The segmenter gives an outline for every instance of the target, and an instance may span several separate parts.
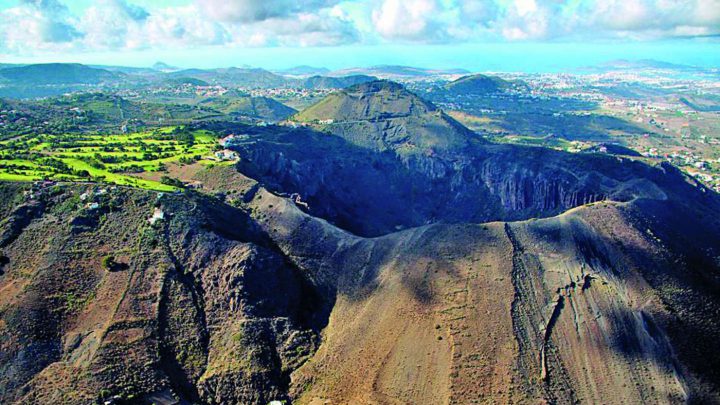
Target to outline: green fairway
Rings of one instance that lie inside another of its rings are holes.
[[[34,181],[39,180],[43,177],[37,176],[28,175],[20,174],[13,174],[0,172],[0,181]]]
[[[89,181],[105,182],[142,188],[165,191],[173,191],[176,187],[155,181],[140,178],[137,173],[148,172],[162,172],[166,164],[173,162],[184,163],[208,159],[218,147],[217,137],[214,133],[204,130],[191,131],[176,127],[167,127],[159,129],[126,134],[79,134],[47,135],[43,134],[25,135],[14,139],[0,142],[0,180],[15,181],[34,181],[43,179]]]

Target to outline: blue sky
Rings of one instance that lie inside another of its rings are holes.
[[[148,66],[159,60],[184,67],[213,67],[245,65],[279,68],[305,64],[337,68],[383,64],[402,64],[436,68],[461,67],[472,70],[553,71],[618,59],[651,59],[714,67],[720,67],[720,0],[496,0],[474,1],[446,0],[45,0],[0,0],[0,62],[35,62],[54,61],[143,66]]]

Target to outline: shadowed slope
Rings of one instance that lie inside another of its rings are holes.
[[[202,196],[170,196],[144,191],[120,189],[93,196],[100,208],[86,209],[76,196],[88,190],[80,185],[34,192],[41,207],[32,212],[16,209],[10,218],[27,217],[25,221],[12,220],[1,223],[4,232],[12,225],[14,237],[3,243],[3,255],[8,259],[0,279],[0,333],[4,345],[0,359],[0,403],[90,403],[117,395],[131,402],[186,400],[208,403],[230,402],[261,403],[287,398],[289,374],[314,351],[332,304],[332,297],[321,292],[281,254],[243,211]],[[159,211],[165,217],[152,224],[147,221]],[[23,187],[2,185],[21,194]]]
[[[554,218],[508,224],[466,225],[432,225],[372,239],[359,239],[303,214],[288,201],[259,190],[250,204],[254,212],[262,212],[262,226],[271,232],[279,247],[301,267],[319,269],[313,279],[326,280],[329,269],[343,269],[337,281],[338,297],[319,352],[293,375],[293,386],[301,403],[322,399],[343,403],[414,403],[431,397],[435,403],[483,400],[495,403],[544,400],[563,403],[576,401],[621,403],[649,401],[678,402],[687,398],[713,401],[718,380],[708,363],[696,357],[688,339],[715,346],[707,337],[720,335],[710,320],[712,314],[690,302],[718,306],[717,290],[702,287],[702,280],[687,276],[693,266],[678,267],[677,259],[686,255],[696,259],[717,257],[718,236],[708,236],[694,253],[678,246],[670,248],[670,242],[683,238],[686,230],[662,224],[675,214],[674,202],[656,201],[652,211],[637,204],[602,203],[583,207]],[[720,228],[717,223],[688,222],[687,227],[702,233]],[[660,240],[645,224],[646,218],[656,218],[655,230],[669,233]],[[720,272],[716,263],[702,273],[715,278]],[[687,293],[701,294],[692,300],[677,300]]]
[[[131,403],[266,403],[278,399],[302,403],[649,403],[720,403],[720,329],[715,321],[720,310],[720,229],[718,196],[669,165],[649,166],[620,158],[487,144],[396,85],[381,82],[357,87],[338,97],[358,99],[337,111],[350,111],[338,124],[316,124],[332,134],[275,127],[251,130],[233,146],[243,157],[237,167],[219,166],[203,169],[195,178],[213,198],[192,192],[169,195],[130,189],[100,190],[100,186],[1,185],[0,260],[0,403],[82,403],[107,401]],[[376,116],[387,97],[394,98],[389,117]],[[372,131],[358,132],[346,118],[353,117]],[[100,205],[95,209],[79,199],[85,191]]]

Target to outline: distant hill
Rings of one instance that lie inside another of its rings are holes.
[[[122,125],[130,123],[137,126],[150,125],[168,125],[221,118],[232,122],[261,120],[273,122],[282,120],[298,111],[272,99],[263,97],[255,97],[234,93],[229,96],[207,98],[197,103],[162,103],[131,100],[113,94],[97,93],[74,93],[66,96],[45,98],[38,100],[0,99],[0,110],[11,110],[15,111],[10,118],[4,119],[6,125],[0,126],[0,139],[10,135],[30,133],[49,133],[56,134],[79,130],[94,130],[110,128],[116,132]]]
[[[407,79],[441,75],[452,75],[467,74],[471,72],[463,69],[428,69],[405,66],[393,65],[380,65],[375,67],[345,69],[332,72],[331,75],[338,76],[356,74],[362,74],[374,76],[381,78]]]
[[[109,84],[125,83],[129,85],[154,83],[175,85],[188,84],[199,86],[219,85],[231,88],[286,88],[331,89],[342,88],[377,79],[374,76],[358,75],[336,76],[332,77],[316,75],[309,77],[286,77],[263,69],[247,67],[236,67],[213,69],[189,69],[177,70],[173,67],[162,63],[157,63],[152,69],[111,66],[88,66],[80,64],[71,64],[55,63],[53,64],[21,65],[0,65],[0,84],[5,84],[0,89],[0,97],[19,98],[28,98],[56,96],[79,91],[102,90],[102,86]],[[307,67],[299,67],[293,72],[326,72],[326,70]]]
[[[106,70],[115,73],[120,73],[129,75],[142,76],[157,75],[159,72],[151,68],[143,67],[130,67],[124,66],[102,65],[87,65],[92,68]]]
[[[16,67],[25,66],[24,64],[14,64],[0,63],[0,69],[4,69],[12,67]]]
[[[180,68],[166,64],[166,63],[158,61],[152,67],[153,70],[164,72],[169,72],[174,71],[181,70]]]
[[[354,86],[342,91],[331,94],[320,102],[308,108],[295,117],[302,121],[325,120],[330,119],[337,121],[345,121],[366,120],[424,114],[437,111],[436,107],[427,101],[423,100],[406,90],[400,85],[393,82],[379,80]]]
[[[680,76],[683,77],[694,77],[698,76],[703,77],[709,76],[714,77],[718,77],[718,70],[716,69],[667,62],[650,59],[630,60],[621,59],[605,62],[597,65],[584,67],[577,70],[581,73],[599,73],[631,71],[647,74],[660,73]]]
[[[167,73],[168,77],[177,78],[194,78],[207,83],[233,87],[258,88],[291,87],[296,87],[312,89],[344,88],[356,84],[373,80],[377,78],[363,75],[338,76],[332,77],[315,75],[307,78],[287,77],[259,68],[234,68],[229,68],[205,70],[197,69],[190,69]]]
[[[678,64],[650,59],[632,60],[619,59],[617,60],[610,61],[597,65],[597,68],[607,70],[630,69],[653,69],[676,70],[698,70],[699,68],[693,66]]]
[[[50,63],[52,64],[38,64],[16,67],[12,67],[0,70],[0,80],[13,85],[59,85],[82,84],[99,84],[105,82],[112,82],[122,80],[125,74],[111,72],[107,70],[94,68],[79,64]]]
[[[201,119],[208,116],[219,115],[216,110],[203,106],[199,108],[195,106],[185,104],[151,103],[134,101],[115,95],[100,93],[81,93],[53,99],[41,100],[39,104],[62,110],[73,108],[78,108],[86,113],[89,118],[89,124],[96,125],[119,125],[129,120],[137,120],[143,122],[157,122],[161,120],[165,122],[171,122],[175,120]]]
[[[165,81],[167,84],[174,85],[178,85],[187,84],[195,86],[207,86],[210,84],[203,80],[191,77],[179,77],[175,78],[172,78]]]
[[[287,84],[286,78],[263,69],[253,68],[240,68],[230,67],[232,68],[212,69],[208,70],[196,69],[191,69],[181,70],[169,73],[168,76],[176,78],[185,77],[198,79],[213,84],[217,84],[227,86],[235,86],[253,88],[281,87]]]
[[[584,149],[583,152],[592,153],[604,153],[613,155],[626,156],[641,157],[642,155],[638,152],[633,149],[621,145],[610,143],[600,143],[589,147]]]
[[[245,96],[235,97],[221,96],[219,97],[210,97],[199,102],[198,105],[210,108],[229,115],[235,115],[271,121],[280,121],[296,113],[296,110],[268,97],[255,97]]]
[[[374,77],[365,75],[351,75],[347,76],[336,77],[320,76],[313,76],[306,79],[302,82],[302,87],[310,89],[329,89],[344,88],[358,84],[378,80]]]
[[[449,92],[457,94],[485,94],[503,92],[510,90],[528,90],[527,84],[519,81],[508,81],[496,76],[489,76],[481,74],[475,74],[462,77],[454,81],[447,84],[444,88]]]
[[[167,76],[172,77],[181,77],[185,76],[190,77],[203,75],[208,76],[206,75],[211,75],[216,71],[212,70],[206,70],[194,68],[185,69],[169,73]]]
[[[293,119],[304,122],[325,125],[338,135],[346,138],[349,142],[366,147],[382,150],[391,149],[403,154],[425,153],[429,150],[445,150],[463,147],[470,138],[478,139],[472,132],[445,114],[429,101],[424,100],[395,82],[379,80],[353,86],[330,95],[318,103],[295,115]]]
[[[693,109],[697,111],[708,112],[715,112],[720,111],[720,96],[707,94],[702,96],[696,95],[691,95],[680,97],[679,101]]]
[[[278,70],[272,72],[283,75],[296,76],[310,76],[325,75],[331,72],[326,68],[309,66],[305,65],[297,66],[288,69]]]

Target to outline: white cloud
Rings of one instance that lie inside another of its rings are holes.
[[[197,18],[198,10],[191,6],[168,8],[158,10],[152,14],[141,8],[132,5],[123,0],[99,0],[97,4],[87,9],[82,17],[78,26],[85,34],[82,44],[85,48],[94,49],[135,49],[150,48],[155,46],[160,47],[207,45],[221,44],[230,41],[227,32],[219,23]]]
[[[273,18],[250,24],[237,24],[229,27],[234,44],[240,46],[324,46],[346,44],[356,42],[358,33],[352,23],[340,16],[334,16],[332,10],[324,10],[318,13],[302,13],[290,18]]]
[[[232,39],[228,31],[219,23],[198,18],[198,11],[193,5],[175,8],[168,8],[150,16],[145,24],[145,33],[149,42],[153,45],[160,46],[173,46],[218,45],[230,42]]]
[[[333,6],[338,1],[324,0],[308,0],[304,1],[290,0],[196,0],[199,9],[212,18],[220,21],[229,22],[249,22],[264,21],[270,19],[290,16],[308,12],[313,12],[325,8]]]
[[[622,37],[643,40],[682,36],[692,36],[715,35],[720,34],[720,0],[608,0],[598,3],[591,7],[585,3],[579,12],[583,17],[583,24],[577,24],[571,27],[575,33],[593,34],[602,37]]]
[[[435,39],[442,35],[441,27],[436,24],[436,14],[439,10],[439,6],[435,0],[385,0],[372,14],[372,19],[377,32],[383,37],[392,39],[395,38],[417,40],[430,40]]]
[[[352,20],[337,6],[338,0],[308,0],[304,1],[288,0],[196,0],[195,7],[212,21],[220,22],[230,34],[230,42],[239,46],[319,46],[336,45],[356,42],[359,34]]]
[[[0,43],[5,42],[5,48],[26,51],[34,49],[66,49],[70,43],[82,37],[82,33],[76,29],[74,20],[65,6],[57,0],[22,0],[17,7],[11,8],[0,12]]]
[[[244,47],[273,46],[316,46],[404,41],[420,43],[543,40],[552,39],[581,41],[585,40],[621,38],[632,40],[648,40],[672,37],[720,36],[720,0],[466,0],[194,0],[186,5],[142,8],[131,0],[97,0],[76,15],[70,13],[63,0],[20,0],[17,5],[0,11],[0,53],[30,53],[34,51],[82,51],[155,48],[161,49],[213,45]]]
[[[516,0],[514,4],[516,10],[519,16],[523,17],[528,15],[537,11],[538,7],[535,0]]]
[[[447,1],[435,0],[384,0],[376,3],[372,16],[375,29],[380,36],[388,40],[400,39],[427,42],[462,40],[470,41],[499,40],[527,40],[563,38],[577,40],[620,38],[651,39],[680,36],[720,35],[720,0],[582,0],[578,1],[544,0]]]
[[[85,34],[83,41],[89,48],[104,49],[122,48],[126,47],[128,38],[131,32],[141,31],[144,23],[148,16],[147,12],[143,13],[138,11],[136,15],[144,15],[144,18],[135,18],[127,13],[126,3],[121,0],[100,0],[94,5],[87,9],[84,14],[80,19],[78,26]]]

